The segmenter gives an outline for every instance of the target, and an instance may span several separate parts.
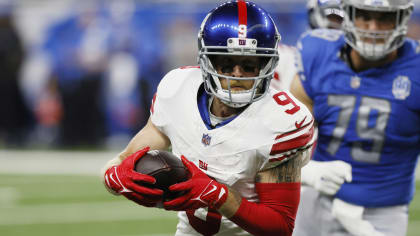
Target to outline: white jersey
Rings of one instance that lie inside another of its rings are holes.
[[[272,90],[262,99],[253,103],[234,119],[223,126],[209,130],[203,121],[200,114],[197,101],[199,88],[203,83],[201,71],[198,67],[188,67],[171,71],[161,81],[151,107],[151,119],[154,125],[170,139],[172,147],[172,152],[178,156],[183,155],[201,169],[205,173],[219,182],[239,192],[241,196],[251,201],[258,201],[258,197],[255,191],[255,177],[257,172],[274,167],[280,163],[287,160],[297,152],[304,150],[311,146],[315,138],[313,134],[313,119],[309,110],[289,93]],[[199,209],[194,211],[184,212],[178,212],[179,221],[176,235],[198,235],[202,234],[211,235],[250,235],[214,210]]]
[[[279,58],[279,62],[275,70],[274,78],[271,81],[270,86],[275,89],[280,91],[285,90],[289,90],[291,84],[294,77],[297,73],[297,68],[296,63],[298,54],[296,47],[288,46],[283,44],[278,46]]]

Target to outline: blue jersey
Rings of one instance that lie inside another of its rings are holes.
[[[336,197],[348,202],[367,207],[389,206],[409,203],[414,195],[415,169],[420,149],[420,50],[419,42],[406,38],[404,45],[398,50],[398,59],[382,67],[373,68],[357,73],[341,58],[341,51],[347,46],[341,31],[321,29],[308,32],[302,36],[298,44],[301,58],[301,62],[299,75],[304,89],[313,102],[314,117],[318,123],[319,131],[318,146],[313,158],[318,161],[341,160],[351,164],[353,179],[351,183],[344,183],[337,193]]]

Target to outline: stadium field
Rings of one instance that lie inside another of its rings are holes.
[[[68,155],[60,153],[44,154],[37,157],[32,163],[23,157],[17,156],[25,156],[30,153],[11,153],[16,157],[11,159],[9,153],[0,152],[0,160],[2,164],[0,168],[0,236],[24,236],[28,235],[35,236],[109,236],[113,235],[126,236],[142,235],[157,236],[173,235],[176,227],[176,213],[154,208],[141,207],[120,197],[116,197],[108,193],[102,185],[97,171],[108,158],[105,154],[95,155],[93,159],[90,154],[72,153]],[[420,235],[420,194],[417,194],[410,207],[410,218],[408,236]],[[69,165],[63,165],[72,155],[73,168],[80,170],[73,173],[57,174],[69,168]],[[415,188],[420,192],[420,180]],[[49,155],[54,158],[49,160]],[[31,153],[31,157],[37,153]]]

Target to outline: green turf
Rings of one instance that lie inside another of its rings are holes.
[[[416,181],[416,193],[413,200],[410,205],[409,212],[409,216],[410,216],[407,236],[418,236],[420,231],[420,181]]]
[[[91,236],[124,235],[173,235],[176,227],[176,213],[158,209],[141,207],[120,197],[116,197],[108,193],[102,185],[98,177],[66,176],[47,175],[43,176],[25,175],[0,175],[0,235],[9,236],[27,235],[36,236],[61,236],[74,235],[80,236],[87,235]]]
[[[98,177],[42,175],[0,175],[0,236],[11,236],[29,235],[34,236],[73,236],[106,236],[117,235],[121,236],[150,235],[158,236],[173,235],[176,227],[176,213],[153,208],[147,208],[141,207],[121,197],[116,197],[106,192]],[[410,206],[410,219],[407,236],[416,236],[420,230],[420,194],[417,194]],[[416,184],[416,189],[420,190],[420,183]]]

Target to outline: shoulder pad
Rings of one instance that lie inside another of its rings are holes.
[[[181,68],[175,69],[167,73],[163,78],[159,84],[157,91],[158,96],[162,99],[173,97],[177,93],[178,93],[182,86],[186,86],[186,83],[192,83],[192,81],[197,81],[201,83],[202,79],[201,70],[196,67],[183,67]]]
[[[261,121],[262,119],[263,124],[277,134],[281,134],[289,132],[297,129],[311,122],[313,118],[310,112],[307,107],[291,94],[288,90],[282,91],[270,90],[265,101],[264,100],[265,104],[261,110],[262,115]]]

